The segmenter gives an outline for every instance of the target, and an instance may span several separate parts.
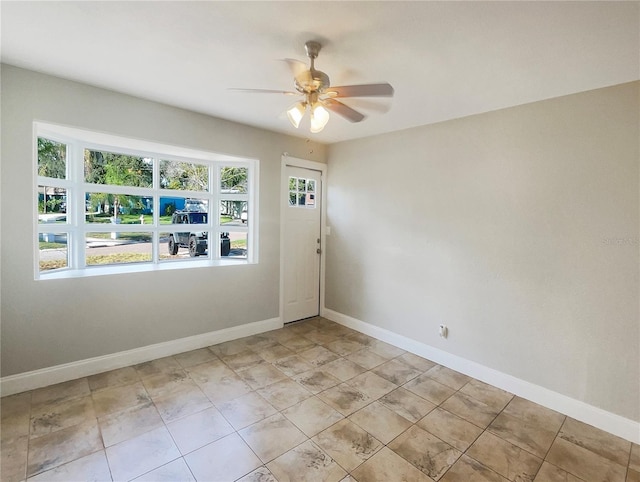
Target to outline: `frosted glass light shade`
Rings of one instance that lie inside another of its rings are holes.
[[[305,112],[305,105],[301,102],[295,104],[287,110],[287,115],[291,123],[295,128],[299,127],[301,120]]]
[[[328,122],[329,118],[329,112],[319,103],[315,103],[311,111],[311,124],[310,131],[313,133],[318,133],[322,131]]]

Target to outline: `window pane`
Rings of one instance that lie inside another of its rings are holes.
[[[177,219],[177,213],[185,212],[202,213],[208,213],[208,200],[181,197],[167,196],[162,196],[160,199],[160,224],[164,224],[181,223],[185,221]],[[206,219],[203,223],[207,223]]]
[[[152,261],[152,234],[149,232],[115,232],[107,233],[95,232],[86,234],[86,265],[90,266],[147,262]]]
[[[309,208],[315,208],[315,194],[313,193],[307,193],[305,197],[305,206]]]
[[[296,206],[297,204],[297,194],[295,193],[290,193],[289,198],[289,205],[292,206]]]
[[[224,200],[220,202],[220,225],[229,226],[240,226],[248,222],[247,201],[232,201]]]
[[[67,212],[67,201],[66,190],[62,188],[43,186],[38,186],[38,223],[57,223],[61,224],[66,223],[67,219],[66,210]]]
[[[170,161],[161,160],[160,163],[160,187],[164,189],[201,191],[208,191],[209,169],[207,165],[184,162]]]
[[[84,160],[85,182],[89,183],[141,187],[152,187],[153,167],[153,161],[148,158],[127,155],[100,151],[94,151],[85,149],[84,156]]]
[[[100,212],[97,210],[101,207],[99,203],[95,200],[92,202],[90,193],[85,193],[85,213],[88,214],[97,214]]]
[[[315,180],[310,179],[308,180],[307,181],[307,192],[315,192]]]
[[[196,257],[207,255],[209,233],[206,231],[209,214],[201,208],[197,210],[189,210],[183,209],[173,212],[172,216],[168,219],[168,223],[175,224],[184,225],[184,230],[171,233],[166,233],[161,236],[161,242],[165,245],[160,247],[160,251],[161,255],[168,253],[172,256],[179,255],[182,249],[192,257]],[[162,223],[167,224],[167,222],[161,221]]]
[[[66,179],[66,145],[55,141],[39,137],[38,140],[38,175],[53,178],[62,179]]]
[[[221,193],[248,193],[248,168],[244,167],[222,167],[220,171],[221,186]]]
[[[202,256],[208,256],[209,252],[209,243],[210,233],[207,231],[186,231],[182,232],[168,232],[160,233],[160,249],[159,254],[160,260],[177,260],[196,259]],[[220,240],[220,252],[222,256],[229,256],[231,248],[231,242],[228,233],[220,233],[218,236]],[[242,235],[247,236],[243,232]]]
[[[208,248],[209,232],[188,232],[166,232],[160,234],[160,260],[177,260],[196,259],[202,256],[208,256]],[[220,242],[220,255],[223,257],[233,257],[246,258],[246,245],[247,233],[225,233],[218,234]]]
[[[176,238],[175,233],[160,233],[160,260],[173,259],[181,259],[188,255],[187,249],[179,249],[180,247],[176,242]]]
[[[153,219],[152,212],[153,198],[149,196],[142,196],[121,194],[99,193],[87,193],[85,220],[88,223],[104,223],[125,224],[153,224]]]
[[[306,190],[306,180],[304,179],[298,179],[298,191],[303,192]]]
[[[166,260],[179,260],[198,259],[202,256],[208,256],[208,245],[209,231],[199,232],[186,231],[184,232],[171,232],[160,233],[159,250],[159,257],[161,261]]]
[[[223,257],[247,259],[247,233],[233,232],[228,232],[229,244],[229,250],[227,254],[225,254],[225,250],[221,253]]]
[[[39,233],[39,268],[40,272],[56,269],[68,267],[68,261],[67,234]]]
[[[297,178],[295,177],[289,177],[289,191],[296,191],[297,189]]]

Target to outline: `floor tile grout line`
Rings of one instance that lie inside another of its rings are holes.
[[[159,466],[153,468],[141,474],[137,475],[131,479],[130,479],[126,482],[133,482],[137,479],[146,475],[152,472],[176,461],[177,460],[183,459],[185,458],[181,455],[179,456],[166,462]],[[113,476],[112,477],[112,481],[114,481]],[[185,464],[189,467],[186,463],[186,461],[185,460]]]
[[[95,422],[99,432],[100,439],[102,446],[102,450],[104,453],[105,460],[108,468],[111,479],[114,480],[113,471],[107,455],[107,448],[106,446],[102,428],[99,422],[99,418],[95,409],[95,401],[93,397],[93,393],[91,390],[88,377],[87,378],[87,385],[89,385],[90,395],[91,402],[95,417]]]
[[[565,414],[562,422],[556,431],[556,433],[543,458],[543,464],[542,463],[538,471],[539,472],[542,467],[542,465],[546,462],[555,467],[558,467],[554,464],[552,464],[546,460],[552,448],[558,438],[561,431],[568,418]],[[571,473],[573,475],[580,480],[583,480],[576,474]],[[565,472],[570,473],[569,471],[564,469],[560,469],[567,471]]]
[[[629,480],[629,475],[631,470],[631,459],[634,445],[632,442],[630,445],[629,452],[627,460],[627,469],[625,475],[625,480]]]
[[[27,451],[25,463],[24,474],[24,479],[27,480],[29,476],[29,458],[31,447],[31,423],[33,408],[33,390],[31,390],[29,396],[28,424],[28,428],[26,436],[27,446]]]

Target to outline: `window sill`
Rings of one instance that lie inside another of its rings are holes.
[[[81,269],[62,269],[49,272],[40,273],[36,279],[41,281],[50,280],[78,278],[109,275],[152,272],[200,268],[230,266],[241,266],[245,265],[256,264],[245,259],[220,259],[222,260],[172,261],[167,261],[159,264],[145,263],[134,263],[127,265],[98,266]]]

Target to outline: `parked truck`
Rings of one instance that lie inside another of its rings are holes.
[[[205,231],[198,231],[194,228],[184,232],[177,232],[169,235],[168,247],[170,255],[176,255],[180,247],[188,248],[190,257],[195,257],[206,254],[208,247],[208,233]],[[172,224],[187,224],[192,225],[207,224],[208,212],[184,211],[175,211],[172,216]],[[230,239],[228,233],[223,232],[220,234],[221,244],[221,256],[228,256],[230,252]]]

